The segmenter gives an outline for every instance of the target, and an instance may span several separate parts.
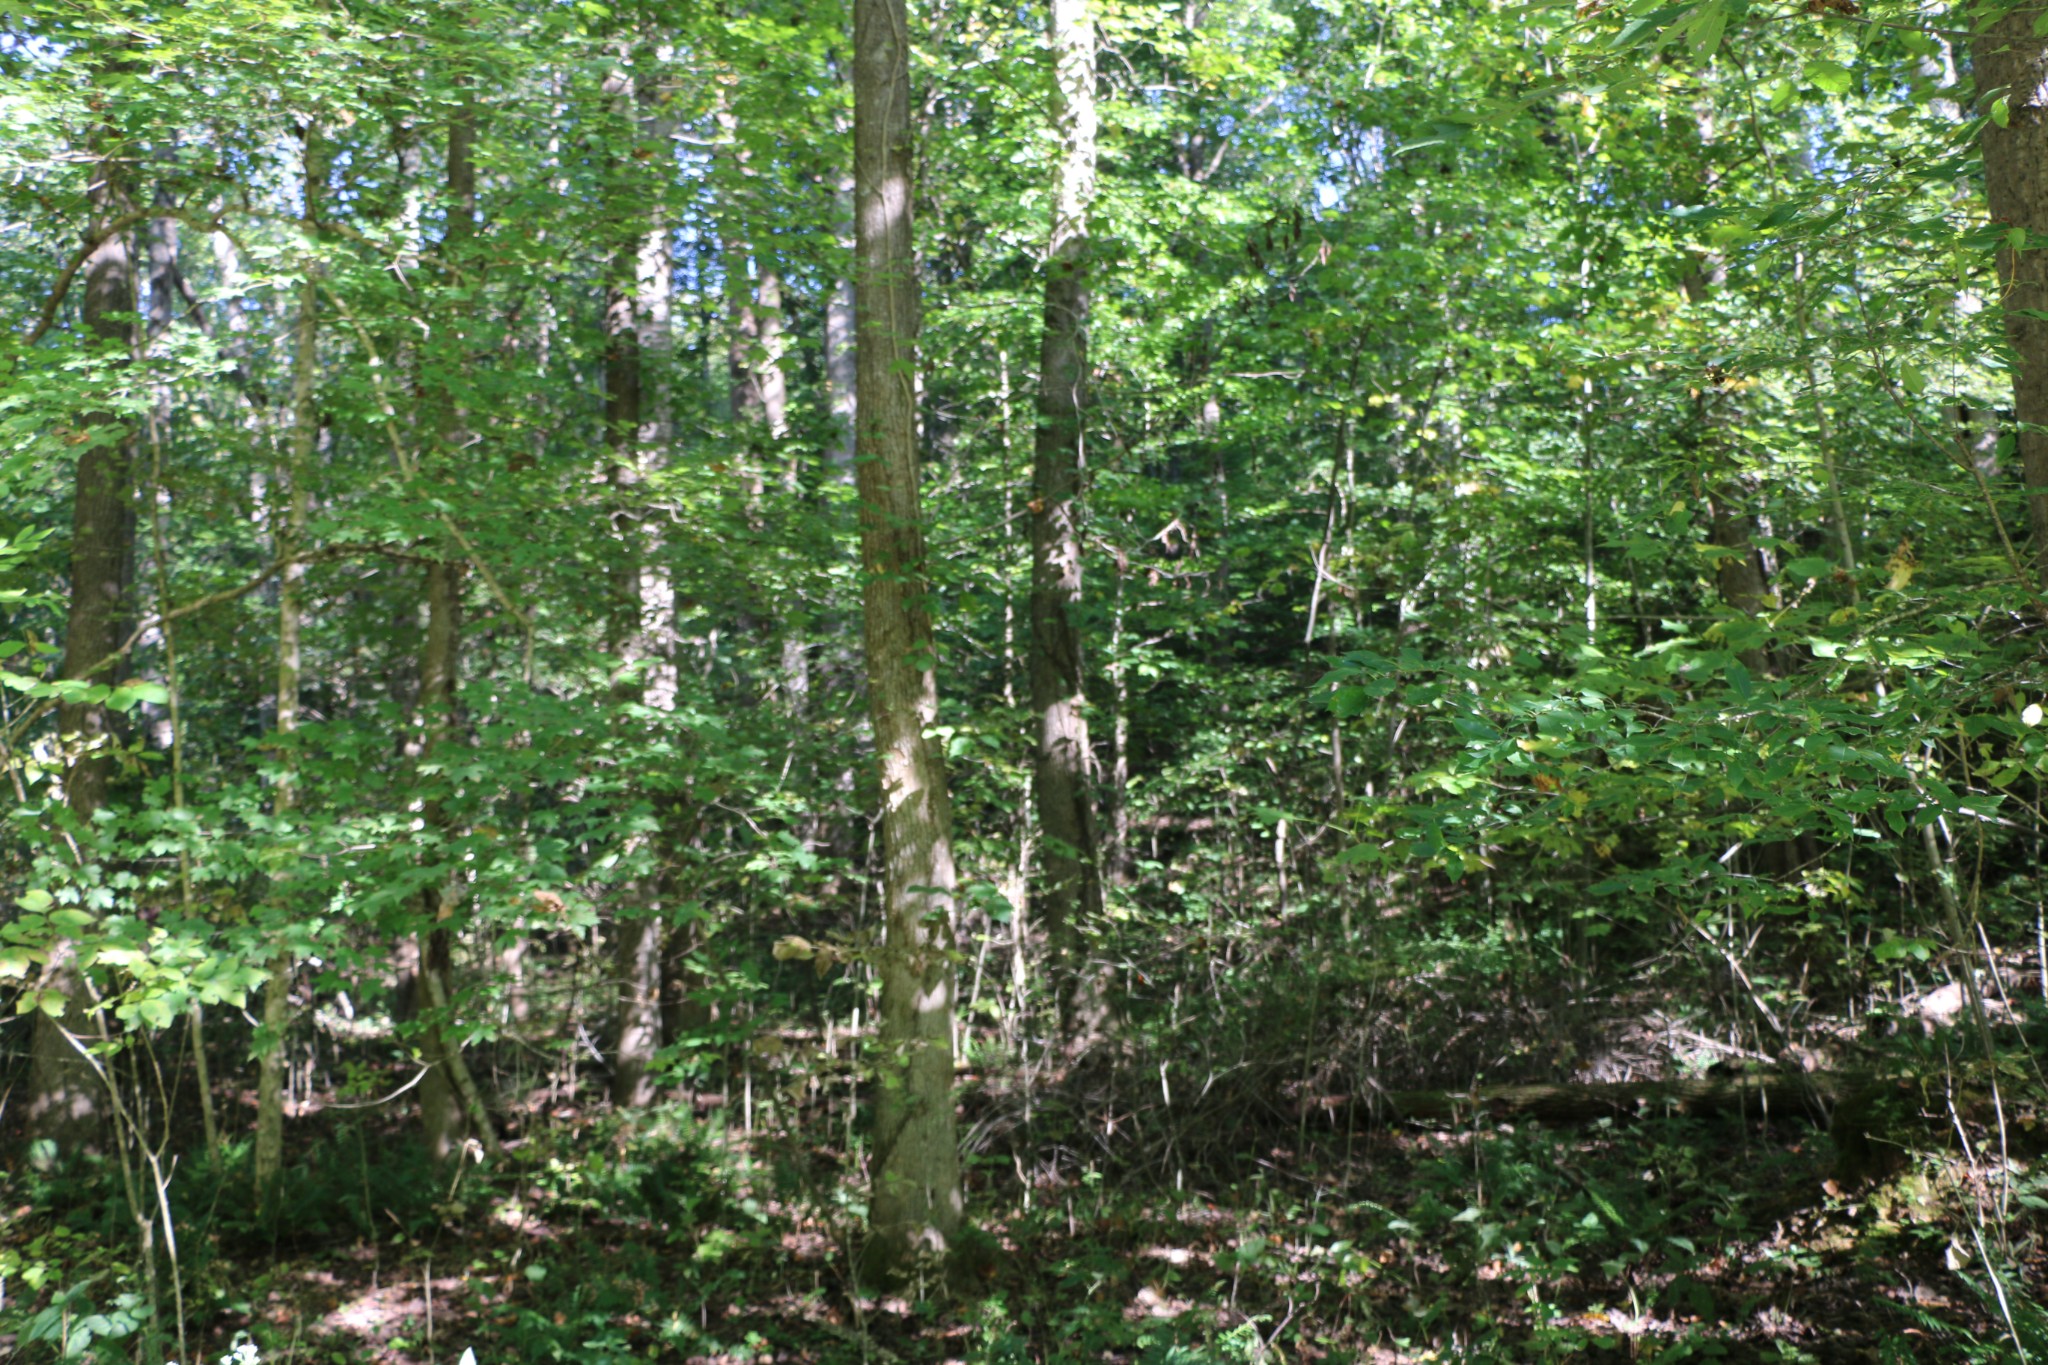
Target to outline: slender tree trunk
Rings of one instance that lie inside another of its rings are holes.
[[[780,273],[764,264],[759,271],[754,300],[755,346],[752,356],[752,390],[758,400],[758,414],[768,442],[779,444],[788,436],[788,382],[782,366],[784,352],[782,283]],[[783,610],[774,613],[783,630],[780,646],[781,699],[785,710],[799,720],[807,711],[810,687],[810,646],[802,614]],[[783,453],[781,515],[792,520],[809,514],[803,504],[802,457],[793,451]],[[800,543],[793,534],[787,543]]]
[[[2004,246],[1998,251],[2006,334],[2015,358],[2013,379],[2017,440],[2025,486],[2037,590],[2048,585],[2048,248],[2041,240],[2048,237],[2048,39],[2037,35],[2036,24],[2048,8],[2031,3],[2009,11],[1991,7],[1999,17],[1976,38],[1974,52],[1978,90],[1985,95],[1997,94],[2005,100],[2008,118],[2003,128],[1994,120],[1985,125],[1982,141],[1990,218],[2025,233],[2029,239],[2020,249]]]
[[[621,701],[643,702],[647,688],[638,668],[647,656],[642,589],[645,526],[634,504],[643,476],[641,448],[645,417],[641,318],[642,263],[648,237],[634,158],[614,159],[612,177],[621,238],[615,245],[604,302],[606,344],[604,437],[615,504],[611,517],[617,544],[607,649],[627,667],[617,693]],[[622,913],[614,920],[614,978],[617,1012],[612,1055],[611,1099],[620,1108],[644,1108],[655,1095],[651,1066],[661,1043],[661,920],[653,883],[637,878],[624,887]],[[622,126],[637,127],[634,88],[630,74],[617,71],[606,85]]]
[[[826,301],[823,332],[823,358],[829,405],[835,424],[825,452],[827,464],[835,478],[849,482],[853,479],[856,400],[854,289],[851,278],[837,279]],[[837,216],[844,220],[838,229],[844,248],[852,250],[852,184],[850,180],[839,185],[834,197]]]
[[[160,216],[150,219],[147,244],[148,269],[147,340],[153,341],[169,329],[176,317],[177,305],[183,286],[179,265],[180,247],[179,221],[174,217]],[[175,208],[168,190],[159,185],[153,196],[153,208]]]
[[[1110,811],[1108,839],[1103,857],[1104,877],[1109,884],[1120,887],[1130,884],[1133,860],[1130,842],[1130,704],[1129,671],[1127,660],[1126,602],[1130,571],[1127,553],[1120,546],[1114,549],[1114,581],[1111,608],[1110,675],[1112,715],[1112,756],[1107,796]]]
[[[637,279],[642,418],[639,434],[641,462],[650,469],[665,465],[674,432],[671,374],[674,357],[673,319],[675,266],[669,211],[658,199],[651,209],[647,229],[641,241]],[[678,681],[674,656],[674,585],[656,537],[650,537],[643,548],[648,552],[642,562],[640,592],[642,628],[656,657],[647,671],[646,704],[663,711],[676,706]],[[644,119],[645,139],[656,149],[655,162],[665,178],[672,173],[675,118],[666,112],[656,112]]]
[[[98,668],[121,644],[135,539],[133,430],[115,413],[87,411],[78,422],[83,435],[74,491],[69,608],[62,668],[63,678],[105,681]],[[93,1005],[68,941],[53,942],[44,987],[65,1001],[61,1015],[37,1010],[32,1030],[30,1074],[23,1106],[27,1139],[53,1142],[60,1158],[91,1147],[102,1132],[105,1098],[102,1084],[66,1036],[87,1033]],[[111,364],[126,365],[134,351],[133,319],[137,306],[135,271],[128,232],[110,229],[130,209],[124,165],[117,153],[95,167],[81,312],[86,335]],[[58,728],[69,757],[63,787],[69,810],[82,827],[105,805],[114,766],[115,729],[112,712],[101,702],[73,702],[58,707]]]
[[[1041,858],[1031,907],[1051,946],[1063,1033],[1070,1045],[1087,1041],[1102,1024],[1104,994],[1083,980],[1078,923],[1100,912],[1102,895],[1090,744],[1079,636],[1072,615],[1081,600],[1083,545],[1079,522],[1087,398],[1090,285],[1088,213],[1094,194],[1096,168],[1095,37],[1087,0],[1052,0],[1052,40],[1056,70],[1055,122],[1062,149],[1058,160],[1046,276],[1033,469],[1030,691],[1037,731],[1033,785]]]
[[[428,924],[420,954],[418,989],[428,1014],[423,1054],[428,1069],[420,1087],[423,1125],[429,1150],[436,1162],[450,1161],[473,1139],[496,1155],[497,1141],[477,1087],[452,1032],[453,930],[461,899],[460,875],[452,872],[423,893],[422,908]],[[419,702],[426,757],[455,744],[460,641],[461,561],[453,557],[456,547],[447,545],[425,571],[427,623],[421,656]],[[474,101],[467,94],[451,114],[447,136],[444,234],[439,251],[444,284],[458,297],[473,285],[476,196],[474,153],[476,118]],[[446,480],[454,451],[462,447],[462,407],[456,396],[443,392],[436,396],[436,447],[429,456],[440,469],[428,475]],[[444,359],[444,372],[464,364],[466,302],[454,303],[446,344],[456,353]],[[431,801],[422,813],[435,849],[445,849],[455,834],[447,811]]]
[[[755,330],[756,352],[752,357],[755,391],[758,396],[761,420],[770,439],[778,442],[788,434],[788,387],[782,364],[784,353],[782,283],[780,273],[764,265],[760,270],[755,292]]]
[[[306,249],[294,336],[292,416],[288,467],[278,472],[277,489],[282,508],[276,519],[275,548],[277,560],[284,561],[302,548],[310,504],[310,485],[318,432],[318,298],[312,247],[325,168],[317,127],[309,122],[304,133],[304,189]],[[289,951],[279,951],[270,961],[262,999],[263,1048],[258,1059],[257,1119],[252,1171],[259,1208],[267,1215],[274,1213],[278,1179],[282,1168],[284,1060],[293,960]],[[303,564],[287,564],[279,576],[275,734],[284,742],[278,779],[273,791],[273,816],[281,829],[289,823],[295,802],[294,756],[288,746],[299,719]],[[289,874],[278,877],[272,891],[281,902],[288,893]]]
[[[913,250],[907,18],[903,0],[855,0],[854,27],[857,403],[856,473],[863,568],[864,638],[871,712],[881,777],[885,934],[877,966],[882,988],[875,1058],[877,1077],[869,1231],[860,1269],[870,1283],[890,1278],[916,1256],[947,1257],[965,1223],[952,1078],[954,865],[950,836],[950,803],[942,752],[926,730],[936,719],[937,693],[919,497],[914,374],[919,301]]]

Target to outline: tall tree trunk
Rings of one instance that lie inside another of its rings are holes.
[[[871,711],[881,778],[885,935],[877,965],[882,991],[874,1061],[878,1073],[868,1242],[862,1255],[862,1277],[872,1283],[889,1278],[919,1254],[946,1257],[965,1223],[952,1077],[954,864],[950,836],[950,803],[942,751],[926,732],[936,719],[937,696],[919,496],[914,373],[919,300],[913,251],[907,19],[903,0],[854,0],[854,37],[857,384],[856,478],[863,568],[864,640]]]
[[[295,757],[289,746],[299,720],[303,564],[286,562],[302,549],[310,503],[310,486],[318,433],[318,300],[313,251],[325,165],[318,127],[309,120],[303,133],[305,251],[294,334],[291,429],[287,467],[278,472],[274,537],[275,557],[284,565],[279,576],[275,732],[281,741],[280,770],[272,795],[273,816],[282,831],[295,805]],[[253,1177],[259,1210],[267,1217],[275,1213],[278,1180],[282,1169],[284,1060],[294,962],[289,951],[278,951],[269,962],[262,1002],[263,1045],[258,1062],[257,1117],[253,1157]],[[289,873],[277,877],[272,890],[280,912],[287,913]]]
[[[642,599],[645,525],[633,504],[643,475],[641,447],[645,417],[641,319],[642,265],[647,235],[635,158],[613,159],[612,180],[621,235],[614,247],[604,301],[605,361],[604,437],[615,504],[612,515],[617,555],[606,650],[622,660],[626,670],[616,691],[620,701],[641,702],[647,693],[638,667],[647,656]],[[614,978],[617,1011],[612,1056],[611,1099],[620,1108],[645,1108],[655,1096],[651,1066],[661,1043],[660,984],[662,925],[652,883],[637,878],[624,887],[622,913],[614,922]],[[621,69],[605,86],[623,128],[637,129],[635,91],[630,73]]]
[[[428,1015],[422,1056],[428,1068],[420,1086],[423,1125],[429,1150],[436,1163],[450,1161],[473,1139],[494,1155],[498,1145],[488,1115],[452,1030],[453,926],[461,901],[460,875],[452,872],[422,893],[422,912],[428,924],[420,954],[418,987]],[[445,545],[424,576],[427,622],[421,655],[419,698],[424,754],[429,758],[456,742],[462,562],[454,556],[457,547]],[[456,297],[473,286],[476,195],[474,152],[476,117],[474,100],[466,93],[449,118],[446,152],[445,227],[439,253],[444,286]],[[462,408],[458,397],[443,391],[437,397],[435,444],[429,478],[447,479],[454,452],[462,447]],[[445,343],[456,352],[442,360],[450,372],[464,363],[466,302],[457,301]],[[422,814],[436,850],[445,850],[455,834],[448,814],[437,802],[428,802]]]
[[[2025,482],[2037,589],[2048,587],[2048,248],[2040,243],[2048,234],[2048,40],[2037,35],[2036,24],[2048,9],[2030,3],[2001,14],[1974,42],[1977,87],[1986,96],[1997,92],[2005,100],[2008,118],[2003,128],[1994,120],[1985,124],[1982,141],[1989,212],[1993,220],[2023,231],[2031,240],[2019,250],[2006,245],[1998,253],[2006,334],[2015,356],[2013,381],[2018,448]]]
[[[1087,983],[1080,961],[1079,921],[1101,911],[1102,895],[1090,744],[1079,638],[1072,616],[1081,598],[1083,545],[1079,525],[1087,395],[1090,276],[1088,213],[1094,195],[1096,170],[1095,37],[1087,0],[1052,0],[1052,40],[1055,63],[1055,123],[1062,150],[1056,167],[1039,373],[1033,478],[1030,690],[1037,731],[1033,783],[1041,862],[1032,900],[1033,917],[1047,934],[1055,965],[1062,1031],[1070,1044],[1084,1042],[1102,1023],[1103,992]]]
[[[99,679],[97,669],[121,644],[135,539],[133,430],[116,413],[101,411],[81,414],[79,425],[84,435],[74,489],[69,606],[62,670],[64,679]],[[62,1013],[35,1012],[23,1133],[32,1142],[51,1141],[62,1158],[93,1145],[104,1123],[103,1085],[66,1035],[86,1032],[93,1007],[68,940],[54,942],[43,987],[64,1000]],[[125,365],[133,355],[137,290],[129,234],[114,224],[130,210],[125,171],[117,153],[95,166],[81,314],[87,336],[113,365]],[[61,704],[57,724],[70,758],[64,780],[65,799],[72,815],[85,827],[106,803],[117,739],[113,717],[103,701]]]

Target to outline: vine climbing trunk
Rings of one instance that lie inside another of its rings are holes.
[[[1988,6],[1987,17],[1996,15],[1976,39],[1974,53],[1978,90],[1994,104],[1982,136],[1989,217],[2010,229],[2010,238],[1998,253],[2006,336],[2014,355],[2013,383],[2017,441],[2025,484],[2036,589],[2048,588],[2048,243],[2048,115],[2048,40],[2036,29],[2048,7],[2031,3],[2014,8]]]
[[[74,489],[69,606],[61,671],[64,679],[104,681],[102,665],[119,647],[130,604],[128,592],[135,538],[133,495],[135,435],[131,421],[116,412],[100,410],[79,414],[80,453]],[[87,1030],[94,1005],[69,941],[53,942],[42,989],[61,1006],[36,1011],[32,1030],[30,1072],[22,1107],[25,1136],[33,1143],[47,1141],[64,1157],[93,1146],[105,1122],[103,1085],[71,1040]],[[123,219],[131,209],[124,162],[117,148],[106,146],[93,174],[81,314],[85,334],[101,365],[123,368],[133,357],[137,293],[133,252]],[[113,713],[103,700],[78,700],[59,706],[58,729],[68,758],[64,779],[65,804],[86,839],[94,816],[105,804],[115,766]]]
[[[860,1265],[863,1280],[890,1280],[918,1257],[947,1258],[965,1222],[952,1078],[954,865],[950,832],[950,801],[942,752],[927,730],[936,720],[937,692],[919,496],[915,398],[915,347],[919,302],[913,251],[908,28],[903,0],[854,0],[856,382],[856,484],[859,506],[867,685],[881,780],[885,932],[877,966],[881,988],[869,1234]]]
[[[1053,0],[1051,37],[1055,64],[1055,130],[1060,142],[1046,270],[1031,503],[1032,578],[1029,678],[1036,737],[1033,776],[1040,864],[1031,899],[1033,918],[1048,936],[1063,1034],[1071,1046],[1100,1030],[1106,994],[1082,967],[1079,925],[1101,910],[1102,888],[1080,636],[1073,618],[1082,594],[1081,484],[1085,460],[1090,276],[1088,215],[1096,182],[1095,33],[1088,0]]]

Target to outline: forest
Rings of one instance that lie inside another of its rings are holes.
[[[1451,1361],[2048,1362],[2048,724],[2048,0],[7,0],[0,32],[0,1360],[149,1365],[501,1365],[528,1362],[1258,1365]]]

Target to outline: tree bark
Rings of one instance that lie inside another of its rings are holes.
[[[2006,335],[2014,355],[2013,383],[2016,436],[2031,531],[2036,590],[2048,585],[2048,250],[2039,239],[2048,235],[2048,40],[2036,35],[2035,24],[2045,8],[2037,3],[2002,13],[1975,41],[1973,56],[1980,95],[2003,97],[2009,117],[2003,128],[1994,120],[1986,124],[1982,136],[1989,215],[1993,220],[2024,232],[2029,240],[2016,250],[2010,243],[1998,252]]]
[[[1033,776],[1040,862],[1032,899],[1032,915],[1048,936],[1063,1035],[1071,1046],[1085,1041],[1101,1026],[1105,993],[1082,970],[1079,923],[1100,913],[1102,898],[1093,773],[1079,634],[1072,617],[1082,594],[1081,479],[1085,461],[1090,273],[1088,216],[1096,179],[1095,34],[1087,0],[1053,0],[1051,37],[1055,63],[1055,128],[1060,141],[1045,286],[1033,469],[1030,691],[1037,732]]]
[[[864,640],[871,711],[881,778],[885,935],[877,964],[882,990],[875,1062],[878,1075],[868,1242],[861,1257],[862,1278],[872,1283],[891,1279],[917,1256],[948,1257],[965,1223],[952,1078],[954,864],[950,838],[950,801],[942,752],[926,731],[936,720],[937,692],[919,499],[915,398],[915,341],[919,300],[913,252],[908,30],[903,0],[855,0],[854,47],[857,382],[856,481],[863,570]]]
[[[121,644],[135,540],[133,430],[118,413],[99,411],[82,413],[78,425],[83,436],[74,492],[69,607],[61,675],[66,679],[105,681],[96,670]],[[93,1005],[77,967],[71,942],[54,941],[43,989],[58,993],[65,1003],[60,1016],[38,1010],[33,1024],[24,1134],[31,1142],[52,1141],[60,1159],[93,1146],[104,1124],[103,1086],[67,1036],[86,1033]],[[95,165],[87,241],[96,245],[85,262],[81,318],[87,338],[117,367],[129,363],[135,347],[136,278],[129,233],[109,230],[130,208],[124,163],[116,151]],[[106,804],[117,742],[113,714],[103,702],[73,702],[58,707],[58,730],[70,759],[64,777],[65,803],[82,828]]]

